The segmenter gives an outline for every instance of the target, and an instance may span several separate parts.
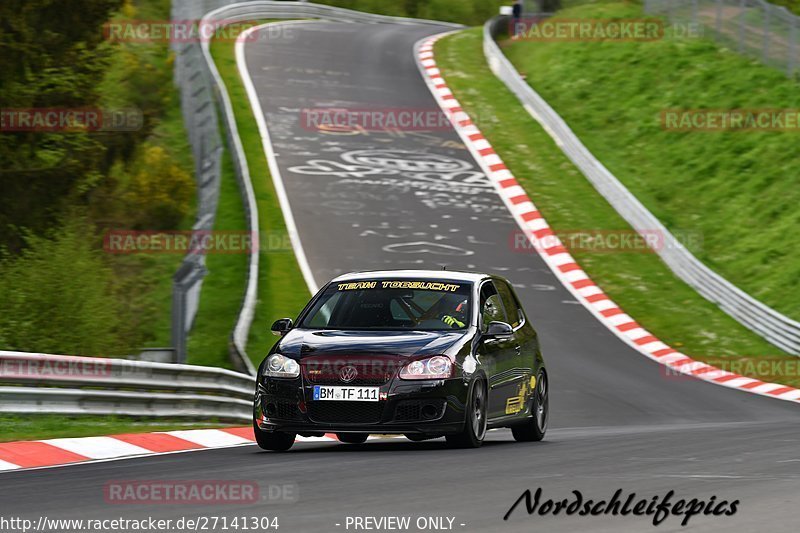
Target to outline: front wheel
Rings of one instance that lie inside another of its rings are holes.
[[[259,447],[265,450],[272,451],[286,451],[291,448],[297,435],[293,433],[277,432],[266,432],[262,430],[254,423],[254,432],[256,441]]]
[[[365,443],[368,437],[368,434],[364,433],[338,433],[336,434],[338,441],[349,444],[360,444]]]
[[[476,448],[482,445],[487,429],[487,392],[482,380],[475,381],[467,403],[464,428],[461,433],[445,436],[449,446],[460,448]]]
[[[533,399],[532,411],[532,416],[522,425],[512,427],[512,434],[515,440],[520,442],[541,441],[544,437],[547,427],[549,415],[548,384],[546,374],[540,371],[536,386],[536,390]]]

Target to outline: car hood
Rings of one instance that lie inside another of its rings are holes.
[[[408,357],[443,354],[456,344],[468,337],[470,330],[448,331],[383,331],[323,330],[301,329],[290,330],[276,347],[276,351],[288,356],[298,359],[320,355],[333,356],[375,356]]]

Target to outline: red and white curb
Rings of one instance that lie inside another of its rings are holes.
[[[255,443],[252,426],[216,429],[180,430],[176,431],[75,438],[61,438],[45,440],[0,443],[0,471],[49,467],[103,460],[107,460],[228,447]],[[296,442],[330,442],[339,440],[333,434],[327,434],[323,437],[297,437]]]
[[[421,73],[438,104],[450,117],[459,136],[492,183],[522,230],[545,262],[567,289],[599,320],[623,341],[647,357],[669,368],[671,372],[695,377],[715,384],[788,401],[800,402],[800,389],[747,377],[726,371],[693,359],[668,346],[646,330],[618,306],[591,280],[565,248],[524,190],[454,96],[437,67],[433,51],[435,41],[453,32],[449,32],[424,39],[416,44],[416,57]]]

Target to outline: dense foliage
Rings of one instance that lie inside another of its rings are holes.
[[[171,81],[171,56],[166,42],[112,42],[106,39],[104,25],[113,18],[155,20],[169,18],[169,0],[84,0],[79,4],[57,0],[8,0],[0,3],[0,106],[4,111],[34,109],[134,109],[141,114],[140,128],[129,131],[0,131],[0,348],[97,354],[138,350],[139,344],[166,338],[166,328],[153,322],[169,313],[169,299],[152,293],[163,279],[169,280],[180,258],[145,258],[114,256],[102,252],[102,234],[109,229],[174,229],[185,223],[191,209],[194,192],[191,157],[180,122],[176,94]]]

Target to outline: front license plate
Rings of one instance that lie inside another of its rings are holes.
[[[379,401],[379,387],[358,387],[336,386],[327,386],[315,385],[312,398],[316,401],[326,400],[343,401]]]

